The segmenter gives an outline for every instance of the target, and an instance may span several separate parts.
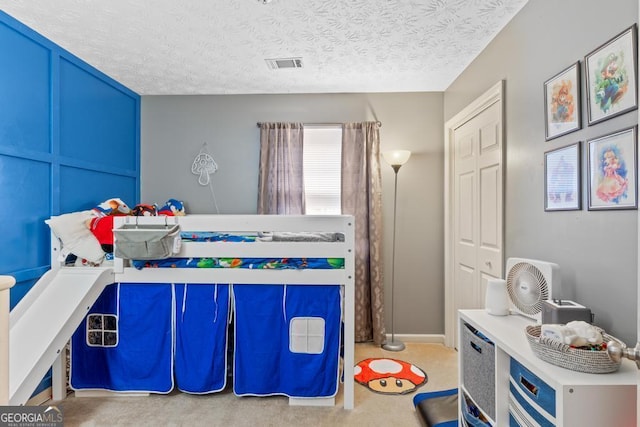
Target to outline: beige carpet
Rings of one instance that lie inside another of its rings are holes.
[[[415,364],[428,374],[429,381],[413,393],[405,395],[380,395],[355,382],[355,410],[342,409],[342,391],[337,394],[335,407],[289,407],[287,397],[236,397],[231,391],[202,396],[190,395],[177,392],[167,395],[154,395],[142,397],[77,398],[71,395],[61,402],[51,402],[63,408],[65,427],[80,426],[256,426],[303,426],[307,427],[326,426],[419,426],[420,422],[416,415],[412,400],[416,393],[447,389],[457,387],[457,352],[438,344],[407,343],[407,348],[401,352],[388,352],[372,344],[356,344],[355,362],[372,357],[388,357],[402,360]]]

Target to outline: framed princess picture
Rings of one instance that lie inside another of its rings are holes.
[[[580,166],[580,142],[576,143],[549,151],[545,153],[545,211],[580,210],[581,206],[580,177],[581,177]]]
[[[635,126],[624,130],[587,141],[588,147],[588,176],[589,210],[620,209],[637,209],[637,163],[636,159],[637,135],[637,130]]]
[[[637,108],[637,91],[636,84],[637,78],[636,45],[636,24],[630,27],[586,56],[585,61],[588,116],[588,124],[591,125],[627,112]]]
[[[549,140],[577,130],[581,128],[580,73],[579,62],[576,62],[544,83],[545,119],[545,139]]]

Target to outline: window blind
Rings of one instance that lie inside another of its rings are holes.
[[[342,128],[333,126],[315,126],[304,128],[303,168],[305,195],[305,208],[306,214],[326,215],[341,214],[341,150]]]

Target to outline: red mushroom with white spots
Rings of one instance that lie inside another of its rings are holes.
[[[359,362],[354,368],[354,379],[359,383],[369,388],[373,391],[384,394],[404,394],[412,392],[417,388],[427,382],[427,375],[422,369],[410,363],[394,359],[382,358],[370,358]]]

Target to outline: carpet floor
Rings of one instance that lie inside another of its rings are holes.
[[[192,395],[176,392],[166,395],[152,395],[144,397],[76,397],[72,394],[62,401],[48,403],[57,405],[63,409],[65,427],[80,426],[155,426],[257,426],[261,427],[308,426],[352,426],[356,427],[375,426],[419,426],[420,422],[414,409],[412,400],[416,393],[456,388],[458,375],[457,352],[440,344],[424,343],[406,343],[406,349],[400,352],[390,352],[372,344],[355,344],[355,363],[365,358],[382,357],[399,359],[415,364],[428,374],[428,382],[412,393],[404,395],[383,395],[374,392],[355,382],[355,409],[346,411],[342,407],[342,386],[337,394],[335,407],[311,407],[289,406],[287,397],[236,397],[230,390],[211,395]]]

